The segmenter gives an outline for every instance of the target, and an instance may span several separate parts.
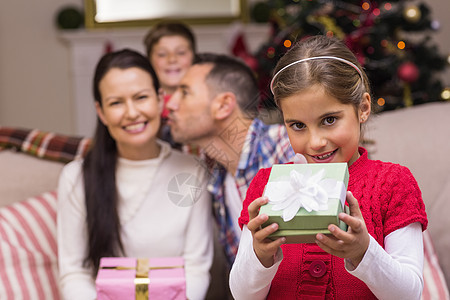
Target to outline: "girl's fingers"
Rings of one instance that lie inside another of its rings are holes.
[[[316,240],[316,244],[324,251],[328,253],[339,257],[344,258],[346,257],[346,253],[341,247],[337,248],[330,246],[322,241],[318,240]]]
[[[267,244],[269,251],[276,252],[278,248],[286,242],[286,238],[285,237],[281,237]]]
[[[344,244],[349,244],[354,243],[356,238],[355,234],[361,233],[363,230],[363,225],[361,220],[344,213],[340,213],[339,218],[347,224],[351,230],[349,231],[345,231],[341,229],[337,226],[333,224],[328,225],[328,229],[332,235],[326,236],[322,234],[318,234],[317,237],[321,237],[320,241],[325,244],[329,246],[330,248],[337,249],[341,248]]]
[[[339,214],[339,219],[346,223],[350,227],[346,232],[333,224],[328,225],[328,229],[332,234],[328,236],[321,234],[316,234],[316,243],[326,252],[342,258],[348,258],[357,264],[361,261],[368,247],[370,240],[364,220],[361,213],[357,199],[353,196],[351,192],[347,192],[346,199],[349,205],[350,210],[350,214],[342,213]]]
[[[248,205],[249,220],[251,220],[258,216],[260,207],[268,203],[268,198],[264,196],[259,198],[258,198],[251,202],[249,206]]]
[[[258,216],[251,221],[247,224],[247,228],[251,231],[254,238],[255,239],[259,242],[263,242],[264,240],[268,238],[268,236],[278,230],[278,224],[274,223],[267,226],[263,228],[261,227],[264,222],[268,219],[267,215],[263,214],[263,215]]]
[[[331,253],[335,250],[328,245],[328,240],[326,240],[327,237],[323,235],[317,235],[316,238],[316,244],[323,250],[328,253],[333,254]]]
[[[339,229],[333,232],[336,236],[327,236],[322,234],[317,234],[316,239],[316,244],[320,246],[322,250],[326,251],[326,252],[336,256],[344,258],[347,257],[347,254],[352,253],[358,250],[354,247],[357,247],[357,238],[353,235],[347,233]],[[340,235],[346,236],[341,239],[335,237]]]
[[[255,232],[254,233],[254,239],[258,240],[259,242],[263,242],[268,236],[278,230],[278,224],[274,223],[270,225]]]
[[[268,220],[268,216],[266,214],[262,214],[257,216],[252,219],[251,218],[249,222],[247,225],[248,229],[252,232],[259,230],[263,223],[267,221]]]
[[[267,221],[269,217],[265,214],[259,215],[259,211],[260,207],[268,203],[268,198],[264,196],[253,200],[248,207],[249,217],[249,221],[247,227],[252,233],[254,240],[258,243],[266,250],[263,251],[271,251],[275,249],[285,242],[285,238],[280,238],[274,241],[269,240],[268,236],[278,230],[278,224],[274,223],[262,228],[262,225]]]
[[[349,204],[350,214],[352,216],[357,217],[361,217],[362,219],[362,216],[357,199],[356,199],[350,191],[347,191],[346,196],[347,203]]]
[[[344,213],[340,213],[339,215],[339,219],[341,220],[349,226],[352,230],[352,232],[357,233],[361,231],[363,227],[363,223],[362,218],[357,218]]]
[[[339,218],[349,226],[349,230],[353,233],[359,233],[365,230],[365,226],[363,217],[357,200],[350,191],[347,191],[346,198],[348,205],[349,203],[350,215],[343,213],[339,213]]]
[[[275,241],[267,240],[266,239],[265,243],[260,243],[256,240],[254,240],[254,248],[255,253],[262,265],[263,265],[267,268],[271,267],[274,263],[274,256],[278,250],[281,245],[285,243],[285,239],[284,237],[273,240]]]

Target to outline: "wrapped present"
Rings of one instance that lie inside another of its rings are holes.
[[[142,300],[154,299],[161,300],[186,300],[186,290],[184,266],[184,261],[182,257],[167,257],[144,259],[140,259],[125,257],[106,257],[101,259],[96,281],[97,300],[133,300],[137,299]]]
[[[278,164],[273,166],[264,193],[269,198],[269,203],[261,207],[260,212],[268,215],[269,219],[264,223],[263,228],[275,222],[279,225],[279,229],[268,237],[274,239],[284,236],[287,243],[314,243],[316,234],[321,233],[328,235],[332,234],[327,229],[329,224],[334,224],[347,231],[347,225],[338,218],[340,212],[348,212],[348,208],[345,204],[349,173],[347,163],[328,163],[324,164]]]

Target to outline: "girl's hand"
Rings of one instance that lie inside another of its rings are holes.
[[[340,220],[344,221],[349,227],[347,232],[342,230],[337,226],[331,223],[328,227],[333,236],[332,237],[328,237],[320,233],[316,235],[316,243],[325,251],[333,255],[343,258],[349,259],[355,268],[359,265],[369,245],[370,239],[369,235],[356,198],[348,190],[346,197],[350,210],[350,215],[341,212],[339,215]]]
[[[285,238],[283,237],[273,241],[266,237],[277,230],[278,230],[278,224],[275,223],[261,229],[261,225],[268,220],[268,216],[266,214],[258,215],[260,207],[268,203],[268,198],[263,196],[254,200],[248,207],[249,217],[249,222],[246,227],[251,231],[253,238],[253,248],[255,253],[262,265],[267,268],[271,267],[274,263],[274,256],[281,245],[285,242]]]

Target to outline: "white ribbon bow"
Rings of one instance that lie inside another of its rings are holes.
[[[325,169],[321,169],[314,176],[309,168],[304,175],[294,170],[290,171],[289,181],[285,181],[269,182],[266,187],[265,194],[269,199],[269,204],[272,204],[272,210],[277,211],[283,210],[283,220],[286,222],[294,218],[294,217],[302,206],[309,212],[328,209],[328,198],[341,198],[343,189],[345,191],[344,183],[335,179],[325,178]],[[300,159],[301,163],[304,161]]]

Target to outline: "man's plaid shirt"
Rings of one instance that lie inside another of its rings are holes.
[[[241,197],[241,203],[244,199],[249,185],[253,178],[260,169],[270,167],[274,164],[287,163],[293,158],[295,154],[291,147],[284,125],[278,124],[266,125],[260,119],[255,119],[252,123],[247,132],[242,135],[243,139],[243,146],[235,176],[234,175],[237,188]],[[213,194],[213,204],[214,214],[219,227],[219,240],[224,248],[230,267],[234,261],[239,243],[239,239],[233,230],[233,222],[239,222],[231,219],[225,199],[225,190],[224,183],[227,171],[222,165],[215,164],[211,172],[211,178],[207,188]]]

